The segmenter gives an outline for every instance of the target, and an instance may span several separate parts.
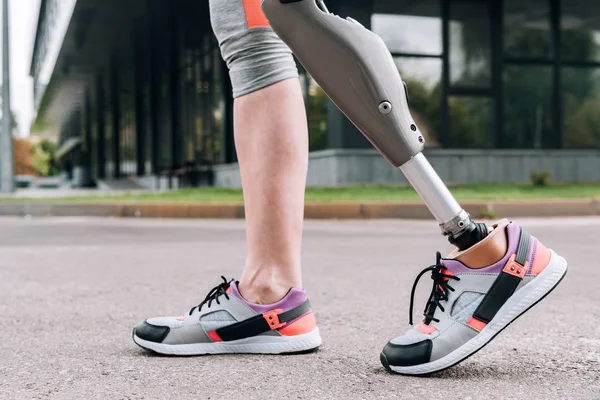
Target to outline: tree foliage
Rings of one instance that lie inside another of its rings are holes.
[[[31,148],[32,166],[36,173],[41,176],[53,176],[58,175],[59,172],[56,157],[57,143],[44,139],[34,144]]]

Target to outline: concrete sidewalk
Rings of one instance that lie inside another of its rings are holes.
[[[434,262],[435,250],[449,250],[433,221],[307,221],[304,250],[305,283],[325,342],[319,352],[298,356],[229,356],[178,358],[153,356],[133,345],[130,328],[148,316],[179,315],[200,302],[221,276],[239,277],[245,256],[243,220],[151,220],[72,218],[0,218],[0,398],[5,399],[227,399],[587,399],[600,399],[600,301],[598,257],[600,217],[544,220],[524,219],[519,222],[570,261],[570,273],[549,297],[508,328],[489,345],[462,364],[429,378],[410,378],[387,373],[379,363],[379,353],[387,340],[406,329],[410,290],[417,272]],[[416,312],[420,312],[432,285],[424,277],[418,292]]]

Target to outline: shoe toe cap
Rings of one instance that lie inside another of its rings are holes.
[[[432,341],[428,339],[422,341],[409,344],[395,344],[389,341],[384,348],[381,355],[381,360],[386,369],[390,366],[412,366],[424,364],[430,362],[432,349]]]
[[[135,327],[133,331],[134,336],[136,336],[140,339],[152,342],[158,343],[162,343],[167,336],[170,330],[169,326],[158,326],[148,323],[148,321],[144,321],[144,322]]]

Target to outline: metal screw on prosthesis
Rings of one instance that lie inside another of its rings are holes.
[[[485,239],[489,235],[489,230],[487,225],[483,223],[475,223],[470,221],[463,230],[463,231],[458,234],[454,234],[448,235],[448,239],[451,244],[455,246],[461,251],[468,249],[478,243]]]
[[[386,101],[382,102],[378,107],[380,112],[381,113],[385,115],[389,114],[392,110],[392,105],[390,102]]]
[[[490,232],[487,225],[483,223],[476,223],[472,221],[470,216],[464,209],[459,214],[451,220],[441,225],[443,235],[448,237],[449,242],[461,251],[466,250],[487,237]]]
[[[455,216],[452,220],[446,222],[440,226],[444,235],[447,236],[456,236],[460,235],[465,228],[471,223],[471,218],[469,214],[465,210],[461,210],[461,212]]]

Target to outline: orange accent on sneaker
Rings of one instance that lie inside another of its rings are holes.
[[[283,312],[284,311],[280,309],[276,309],[262,314],[264,319],[265,319],[269,326],[271,330],[275,330],[280,328],[286,325],[286,323],[284,322],[280,322],[278,316],[279,314]]]
[[[248,29],[259,27],[271,27],[261,8],[260,4],[261,0],[242,0],[246,17]]]
[[[503,270],[504,273],[507,273],[520,278],[524,277],[528,269],[528,263],[526,260],[524,266],[520,265],[515,260],[516,256],[514,253],[510,258]]]
[[[437,328],[430,324],[428,325],[423,322],[425,321],[423,321],[419,324],[418,328],[419,332],[423,333],[424,334],[430,334],[436,331],[438,329]]]
[[[543,245],[539,240],[536,240],[536,251],[534,257],[534,261],[532,265],[531,274],[537,275],[543,271],[550,262],[551,254],[550,250]]]
[[[176,320],[179,321],[183,321],[185,320],[185,316],[183,315],[176,317]]]
[[[221,342],[222,340],[218,334],[217,335],[216,331],[211,331],[207,332],[207,334],[212,341],[215,342]]]
[[[308,333],[313,331],[316,327],[316,320],[314,314],[311,312],[302,317],[295,321],[291,324],[278,330],[284,336],[294,336]]]
[[[473,317],[467,322],[467,324],[478,331],[480,331],[488,324]]]
[[[446,268],[442,268],[441,271],[441,272],[444,276],[443,280],[447,282],[450,280],[450,276],[454,276],[455,275],[454,272]],[[440,285],[438,285],[439,290],[443,292],[444,290],[442,286]]]
[[[445,275],[444,280],[444,281],[448,281],[450,280],[450,276],[454,276],[455,274],[454,272],[444,267],[444,268],[441,269],[442,274]]]

